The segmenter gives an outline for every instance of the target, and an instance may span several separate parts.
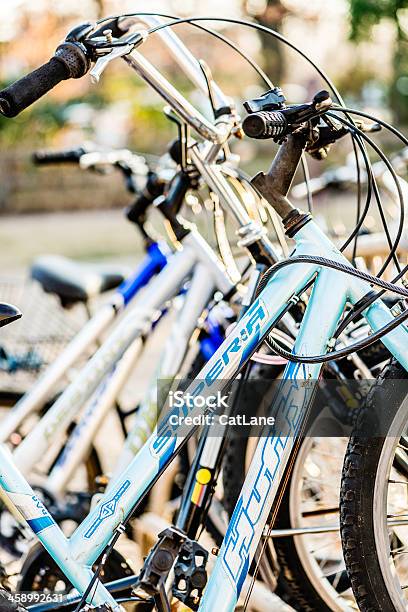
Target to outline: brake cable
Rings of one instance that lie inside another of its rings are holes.
[[[136,13],[128,13],[121,16],[103,18],[97,22],[98,24],[111,19],[122,17],[156,16],[174,20],[163,24],[160,24],[148,30],[149,34],[156,32],[167,27],[172,27],[179,24],[187,23],[204,31],[223,41],[237,52],[240,56],[245,58],[270,87],[272,83],[255,62],[251,59],[244,55],[237,45],[222,35],[209,28],[202,26],[196,22],[203,21],[211,21],[231,23],[248,27],[264,32],[274,37],[294,50],[312,66],[333,92],[347,116],[347,111],[342,98],[339,92],[327,74],[321,69],[293,43],[280,34],[264,26],[241,20],[229,18],[204,17],[178,18],[164,13],[142,12]],[[357,142],[362,153],[366,148],[360,137],[351,133],[352,145],[356,164],[358,188],[357,201],[357,216],[359,219],[358,228],[360,228],[368,211],[371,194],[371,185],[369,181],[370,190],[367,194],[366,203],[363,216],[359,218],[361,203],[360,164],[355,143]],[[353,259],[354,259],[357,247],[358,234],[358,230],[352,233],[347,242],[346,247],[354,237]],[[307,187],[308,205],[310,210],[311,200],[310,187]],[[304,172],[306,185],[308,185],[307,178],[305,172],[304,162],[302,159],[302,164]],[[350,121],[354,125],[353,117],[349,117]],[[376,199],[380,209],[382,204]],[[367,157],[364,155],[367,169]],[[388,228],[384,227],[386,233],[388,233]]]
[[[256,63],[256,62],[243,53],[238,46],[226,37],[210,28],[203,26],[197,22],[208,21],[213,21],[223,23],[230,23],[254,29],[272,36],[288,46],[296,52],[314,68],[325,83],[329,86],[339,103],[344,106],[344,102],[339,92],[327,74],[293,43],[286,38],[281,34],[265,26],[238,19],[228,18],[206,17],[176,18],[176,16],[163,13],[153,12],[134,12],[100,19],[95,23],[99,24],[113,19],[149,16],[155,16],[174,20],[164,24],[160,24],[148,30],[149,34],[165,28],[185,23],[202,30],[221,40],[233,49],[252,66],[270,88],[274,87],[269,78]],[[353,138],[352,143],[358,177],[360,174],[360,164]],[[311,200],[311,195],[308,191],[308,205],[310,208]],[[358,194],[357,207],[358,212],[360,207],[359,195]]]
[[[371,114],[355,109],[351,109],[347,107],[335,105],[332,107],[333,111],[340,111],[346,114],[348,113],[358,115],[368,119],[380,125],[390,131],[404,144],[408,147],[408,138],[405,137],[401,131],[396,128],[391,124],[371,115]]]
[[[337,117],[329,111],[327,114],[332,117],[335,116],[338,121],[355,131],[370,145],[379,156],[385,164],[393,179],[397,189],[400,206],[400,220],[397,233],[393,244],[384,218],[383,217],[383,213],[378,192],[378,188],[376,184],[375,177],[373,182],[374,190],[377,199],[385,233],[391,250],[379,272],[378,273],[378,277],[382,274],[388,266],[393,258],[398,271],[402,270],[396,256],[396,251],[402,235],[405,214],[404,205],[404,200],[400,184],[396,172],[387,158],[373,140],[362,131],[348,122],[347,120]]]
[[[361,191],[362,193],[361,184],[361,172],[360,165],[357,165],[356,168],[357,195],[356,218],[356,225],[359,221],[361,210]],[[351,260],[354,266],[355,262],[357,253],[357,247],[359,232],[356,232],[353,247]],[[353,148],[355,156],[358,155],[356,149],[356,141],[352,134],[352,140]],[[369,206],[371,197],[367,195],[368,206]],[[368,178],[368,166],[366,166],[367,176]],[[360,152],[364,151],[364,147],[362,147]],[[370,186],[371,189],[371,183]]]
[[[300,161],[302,168],[303,173],[304,181],[306,185],[307,195],[307,200],[308,212],[313,213],[313,199],[312,194],[310,188],[310,175],[308,166],[306,158],[303,151]]]
[[[367,178],[367,191],[365,204],[360,216],[357,220],[357,222],[351,234],[339,249],[340,251],[344,251],[355,237],[355,243],[352,248],[356,246],[358,235],[361,228],[368,213],[371,201],[372,189],[372,173],[370,161],[368,157],[366,149],[358,138],[354,138],[353,133],[350,131],[353,140],[359,148],[364,161]]]
[[[272,82],[256,61],[242,51],[237,44],[236,44],[227,37],[217,32],[211,28],[202,25],[193,21],[189,21],[188,24],[201,30],[213,36],[226,44],[236,52],[250,65],[271,90],[274,86]],[[302,153],[301,161],[304,180],[306,185],[308,210],[312,213],[313,207],[312,194],[310,190],[310,177],[307,159],[304,153]],[[170,19],[177,20],[177,16],[161,13],[139,13],[133,15],[148,16],[156,16]]]
[[[297,263],[311,263],[330,268],[355,276],[371,284],[375,284],[383,289],[400,295],[408,299],[408,289],[401,287],[378,278],[370,274],[338,262],[318,256],[301,255],[277,263],[266,271],[260,282],[259,291],[263,289],[275,273],[282,268]],[[328,354],[309,356],[300,356],[286,351],[279,346],[273,339],[269,338],[266,341],[272,350],[282,357],[292,362],[305,363],[323,363],[337,359],[343,358],[374,343],[397,327],[408,318],[408,310],[404,311],[387,324],[368,337],[353,344],[345,348],[334,351]],[[408,265],[401,272],[403,275],[408,269]],[[365,304],[364,309],[368,308]],[[379,299],[377,295],[375,299]]]

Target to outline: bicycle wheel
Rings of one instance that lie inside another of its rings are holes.
[[[67,594],[73,589],[72,585],[57,564],[38,541],[30,550],[27,555],[23,564],[20,574],[20,579],[17,591],[39,591],[43,593],[52,593]],[[133,572],[123,556],[115,549],[114,549],[109,556],[105,566],[101,574],[101,581],[106,582],[133,575]],[[101,558],[101,556],[93,566],[95,570]]]
[[[385,368],[369,395],[360,413],[357,424],[349,443],[343,466],[341,493],[341,534],[346,565],[357,602],[362,612],[396,611],[400,612],[408,610],[408,522],[406,518],[408,514],[408,397],[407,372],[399,364],[393,363]],[[381,406],[381,435],[366,436],[373,424],[373,412]]]

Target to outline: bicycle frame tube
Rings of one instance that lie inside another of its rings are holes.
[[[216,289],[210,273],[204,264],[198,263],[193,271],[191,283],[183,297],[183,304],[167,340],[159,367],[136,415],[136,421],[126,440],[117,462],[109,487],[115,480],[115,475],[120,474],[130,462],[152,432],[157,419],[157,379],[173,379],[177,374],[188,347],[189,340],[206,305]],[[77,467],[84,459],[97,432],[129,374],[139,355],[138,344],[141,340],[136,340],[128,349],[120,361],[100,385],[89,402],[78,424],[71,434],[62,452],[55,463],[44,485],[47,491],[57,496],[62,494]]]
[[[138,338],[132,343],[118,363],[114,365],[111,371],[104,379],[88,402],[78,423],[71,433],[62,451],[55,462],[44,484],[44,488],[51,494],[55,496],[61,496],[76,470],[88,456],[93,440],[126,381],[140,354],[142,340]]]
[[[86,565],[80,566],[70,557],[68,547],[68,540],[24,478],[14,466],[11,455],[6,447],[0,443],[0,484],[6,494],[25,519],[31,528],[39,537],[47,549],[52,545],[57,552],[58,562],[72,579],[73,584],[80,592],[84,592],[93,575],[92,568]],[[114,599],[102,585],[98,585],[98,589],[105,600],[110,602],[115,612],[120,610]],[[38,534],[46,534],[43,538]]]
[[[201,156],[196,145],[189,148],[189,152],[195,165],[203,177],[219,196],[222,202],[231,210],[242,226],[250,228],[255,232],[257,224],[253,222],[221,173],[220,169],[215,164],[223,145],[227,142],[232,130],[238,119],[233,108],[228,114],[224,113],[213,123],[209,122],[138,50],[133,50],[130,54],[123,56],[123,60],[168,103],[174,111],[206,141],[202,149],[205,154]],[[200,66],[196,59],[172,30],[167,28],[157,31],[162,40],[185,73],[203,93],[208,94],[208,86]],[[213,91],[221,108],[227,109],[231,108],[231,102],[214,82]],[[153,26],[161,22],[160,18],[140,14],[137,20]],[[268,249],[275,262],[279,260],[268,243]],[[259,237],[263,236],[261,230]]]
[[[171,429],[167,419],[159,433],[155,432],[129,466],[109,493],[104,495],[100,503],[71,536],[69,545],[71,554],[79,563],[92,564],[92,559],[97,557],[110,538],[113,531],[128,514],[159,472],[163,471],[177,448],[182,444],[183,438],[177,436],[177,428]],[[254,348],[293,293],[301,289],[314,272],[314,266],[299,266],[299,270],[294,270],[289,280],[282,274],[275,280],[273,289],[268,287],[249,310],[232,333],[216,352],[213,357],[201,372],[199,385],[202,395],[213,393],[215,388],[222,388],[230,377],[235,375],[241,364],[245,362]],[[239,347],[239,340],[246,332],[247,342]],[[202,409],[192,408],[192,415],[201,413]],[[208,381],[209,385],[205,390],[203,381]],[[189,390],[194,394],[194,383]],[[271,308],[266,303],[275,303]],[[221,367],[223,378],[219,377]]]
[[[199,609],[204,611],[216,609],[225,612],[234,610],[267,521],[283,475],[312,398],[314,383],[308,388],[298,382],[318,379],[322,364],[302,364],[291,362],[286,367],[280,388],[282,394],[277,393],[278,406],[277,421],[284,424],[281,432],[272,432],[266,437],[260,439],[239,497],[222,546]],[[358,279],[341,273],[323,269],[319,274],[306,310],[305,318],[295,344],[294,352],[301,355],[325,353],[332,334],[336,327],[347,299],[355,303],[368,293],[371,287]],[[408,329],[403,325],[383,338],[383,343],[407,370],[408,360],[406,352]],[[364,314],[374,331],[393,319],[390,311],[380,300],[372,304]],[[318,239],[323,247],[331,245],[314,223],[308,225],[299,232],[306,238]],[[301,239],[295,254],[311,253]],[[326,255],[339,260],[339,255],[325,249]],[[323,318],[319,306],[323,302],[326,314]]]
[[[100,383],[134,340],[149,330],[165,302],[176,295],[183,281],[191,272],[198,261],[202,262],[209,270],[217,288],[224,293],[228,292],[233,286],[227,277],[225,269],[209,246],[197,231],[191,231],[183,240],[183,250],[172,255],[164,269],[154,278],[140,297],[135,301],[131,310],[121,321],[106,341],[84,367],[77,379],[71,384],[14,452],[16,464],[23,473],[28,473],[32,466],[42,458],[55,440],[66,428],[79,410],[83,409],[84,404],[90,397]]]
[[[173,435],[168,445],[168,437],[154,433],[128,467],[112,490],[103,496],[100,502],[68,540],[59,535],[59,527],[52,520],[42,504],[36,511],[33,502],[32,491],[13,463],[10,457],[3,450],[1,457],[2,474],[0,476],[0,483],[12,499],[13,493],[22,493],[26,496],[20,502],[19,510],[30,523],[38,537],[80,593],[84,591],[84,585],[89,574],[81,574],[81,569],[90,567],[112,536],[113,531],[132,510],[134,505],[158,473],[164,469],[171,457],[173,450],[183,441]],[[204,380],[222,359],[226,344],[230,346],[234,339],[238,339],[242,331],[251,330],[247,347],[252,350],[273,319],[293,293],[303,286],[305,273],[308,279],[314,272],[313,266],[305,266],[295,271],[290,282],[281,275],[280,281],[274,286],[273,293],[279,305],[275,310],[267,309],[265,299],[272,303],[272,294],[262,294],[238,325],[237,329],[217,351],[200,375]],[[226,368],[225,376],[231,376],[236,372],[242,359],[241,351],[229,352],[231,359]],[[98,605],[105,601],[113,602],[111,597],[100,583],[93,599],[94,604]],[[48,519],[46,527],[34,520],[42,517],[44,511]],[[163,441],[167,444],[162,446]]]
[[[135,504],[159,472],[163,471],[171,458],[172,452],[183,440],[173,437],[169,446],[162,447],[162,442],[168,442],[167,436],[157,435],[157,431],[147,442],[122,475],[111,492],[106,493],[96,507],[77,529],[68,541],[63,538],[58,526],[53,522],[43,505],[37,508],[34,503],[32,490],[16,468],[13,462],[6,452],[2,450],[0,483],[12,499],[13,493],[23,493],[25,497],[20,502],[19,510],[32,527],[42,543],[66,574],[69,579],[80,592],[84,592],[89,573],[81,571],[90,567],[112,536],[113,531],[132,510]],[[248,356],[273,319],[293,293],[303,287],[305,274],[309,279],[314,271],[313,266],[305,266],[295,271],[290,282],[281,275],[271,294],[262,296],[272,302],[273,295],[280,306],[271,311],[266,309],[265,303],[259,299],[242,320],[236,330],[216,352],[213,358],[199,375],[204,378],[214,369],[214,364],[219,364],[225,350],[225,345],[240,337],[240,331],[251,330],[246,352]],[[232,357],[226,368],[225,377],[232,376],[237,370],[240,363],[245,361],[239,351],[234,352],[226,351]],[[99,583],[92,601],[97,605],[107,602],[112,603],[112,598]],[[49,517],[46,525],[33,521],[44,516]],[[187,256],[191,261],[191,253]]]
[[[313,394],[316,380],[319,376],[321,364],[299,364],[291,362],[286,367],[276,397],[278,404],[277,420],[284,423],[282,430],[260,439],[238,501],[229,525],[220,554],[222,562],[216,564],[202,602],[201,609],[233,610],[246,577],[260,539],[262,530],[268,518],[275,496],[298,434],[306,416]],[[294,350],[296,354],[319,354],[327,351],[327,343],[335,329],[345,304],[347,295],[347,279],[344,274],[322,270],[317,278],[306,310],[304,323],[298,335]],[[322,303],[324,297],[326,316],[322,317],[317,305]],[[222,603],[216,591],[222,581],[224,597]],[[299,380],[311,382],[300,384]]]
[[[110,325],[123,305],[127,306],[131,300],[138,292],[145,285],[166,265],[165,249],[156,243],[149,246],[145,257],[134,272],[122,284],[115,292],[109,302],[100,308],[97,312],[68,345],[57,358],[46,370],[29,392],[18,402],[1,423],[0,436],[0,442],[6,441],[12,433],[16,431],[26,417],[41,408],[50,397],[53,390],[69,369],[80,357]]]
[[[175,526],[185,532],[190,539],[196,539],[207,513],[211,513],[213,495],[214,495],[218,477],[223,458],[226,440],[225,436],[228,430],[227,425],[223,426],[217,436],[209,436],[210,426],[206,425],[201,433],[193,461],[190,467],[180,500]],[[242,301],[240,310],[237,318],[238,322],[246,312],[255,298],[257,288],[261,274],[265,269],[262,264],[258,264],[253,270],[249,279],[247,293]],[[238,382],[238,386],[234,394],[233,404],[229,409],[228,414],[234,414],[241,391],[246,378],[244,369]],[[215,520],[221,533],[225,533],[225,526],[215,507],[210,519]],[[207,359],[211,357],[214,351],[211,352]],[[251,365],[247,363],[246,368]]]
[[[222,145],[227,139],[233,124],[224,119],[216,125],[207,120],[147,59],[142,54],[133,49],[132,53],[123,57],[126,63],[164,99],[176,112],[183,119],[199,134],[206,140]]]
[[[157,404],[158,390],[158,381],[162,380],[171,381],[177,376],[187,353],[192,335],[198,324],[199,318],[208,304],[216,289],[210,273],[204,264],[198,263],[193,272],[190,286],[184,298],[183,304],[174,323],[170,334],[167,339],[158,367],[155,372],[136,415],[134,424],[126,439],[122,450],[117,460],[113,474],[108,486],[108,490],[112,489],[117,479],[126,468],[151,434],[157,422],[159,408]]]
[[[125,305],[129,304],[132,298],[159,272],[164,268],[167,262],[168,250],[166,245],[160,244],[153,242],[147,246],[146,255],[133,274],[120,285],[117,291],[122,297]]]
[[[202,70],[199,63],[194,55],[189,50],[175,33],[173,28],[168,27],[157,31],[157,35],[159,36],[170,52],[173,58],[195,85],[200,89],[203,94],[208,96],[208,86]],[[216,108],[226,107],[230,104],[230,100],[225,95],[216,83],[212,83],[212,87],[215,98]],[[138,15],[138,22],[142,22],[149,27],[153,27],[161,24],[165,22],[163,18],[151,15]]]

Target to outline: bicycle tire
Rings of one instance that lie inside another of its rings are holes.
[[[396,387],[385,382],[408,378],[408,373],[395,361],[384,368],[377,382],[368,395],[359,415],[354,432],[350,439],[344,461],[340,501],[341,517],[341,532],[345,562],[358,606],[362,612],[372,612],[406,610],[407,602],[401,602],[400,607],[392,595],[393,585],[387,584],[389,577],[380,563],[378,529],[374,520],[375,504],[379,503],[375,485],[379,471],[380,461],[388,439],[393,439],[386,436],[367,437],[367,429],[374,407],[380,404],[388,407],[387,426],[391,427],[395,422],[401,409],[407,410],[403,403],[406,398],[403,387],[395,395]]]

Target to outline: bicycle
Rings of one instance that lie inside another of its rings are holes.
[[[318,267],[322,265],[333,265],[337,272],[341,271],[364,280],[365,282],[355,281],[349,285],[340,281],[340,274],[334,275],[342,290],[348,289],[353,293],[352,300],[357,301],[367,293],[369,285],[365,284],[366,281],[378,283],[382,286],[404,295],[404,291],[357,271],[342,261],[342,257],[309,219],[291,210],[290,203],[283,197],[278,198],[277,204],[271,196],[271,205],[275,204],[275,209],[282,214],[292,213],[286,224],[291,225],[291,229],[297,230],[295,237],[300,251],[316,251],[316,246],[323,255],[327,253],[335,258],[335,263],[323,258],[313,259],[311,255],[299,260],[291,260],[305,264],[313,264],[303,268],[303,274],[299,272],[289,275],[279,274],[281,266],[288,265],[287,263],[277,264],[278,268],[275,278],[266,286],[241,320],[232,334],[220,347],[201,374],[209,374],[214,366],[222,370],[224,374],[235,373],[238,368],[238,357],[243,348],[242,344],[247,344],[245,357],[249,358],[251,349],[254,349],[260,339],[274,321],[288,305],[289,298],[302,289],[307,282],[313,277]],[[157,435],[153,435],[150,444],[146,443],[141,452],[133,461],[125,473],[125,478],[129,476],[129,484],[123,492],[118,484],[113,490],[121,493],[121,509],[127,514],[133,506],[129,489],[131,488],[131,478],[138,463],[144,461],[150,472],[144,476],[144,482],[139,484],[138,493],[141,494],[150,484],[150,478],[154,479],[164,468],[174,451],[181,446],[181,439],[173,440],[171,435],[166,437],[161,429]],[[209,601],[218,603],[226,609],[232,605],[237,596],[235,579],[244,577],[247,567],[241,571],[239,560],[235,566],[230,568],[236,570],[231,584],[225,571],[229,568],[222,564],[221,558],[225,560],[225,554],[233,544],[231,530],[227,534],[226,543],[222,549],[215,570],[215,579],[213,574],[205,592],[202,606],[207,605]],[[394,319],[385,306],[378,302],[372,302],[366,315],[373,327],[380,326],[387,321],[386,330],[382,329],[380,334],[374,335],[374,340],[382,333],[391,330],[399,325],[404,317]],[[279,162],[283,165],[283,157],[287,155],[286,163],[292,154],[292,165],[289,169],[289,173],[285,176],[284,183],[290,179],[297,166],[303,146],[296,146],[294,139],[289,137],[287,142],[281,146],[282,155],[278,157],[274,168],[275,176],[280,177],[284,174],[279,166]],[[336,313],[327,324],[327,332],[324,336],[320,334],[318,339],[310,345],[314,350],[324,352],[327,348],[326,344],[332,326],[333,332],[340,309],[344,305],[345,299],[344,295],[334,295],[330,298],[333,305],[335,301],[337,305]],[[405,338],[405,332],[393,333],[393,339],[386,339],[387,346],[399,356],[401,355],[401,333]],[[322,292],[322,279],[329,279],[329,274],[323,271],[318,275],[313,294],[308,306],[309,311],[317,293]],[[114,600],[108,598],[101,585],[97,585],[95,593],[94,601],[102,601],[103,597],[114,606]],[[219,602],[220,590],[216,594],[213,585],[218,576],[223,586],[223,602]],[[254,554],[255,534],[257,539],[261,538],[260,527],[257,526],[247,558],[248,560]],[[316,101],[307,106],[312,118],[320,114],[316,106],[320,102]],[[97,516],[96,509],[85,522],[83,529],[91,528]],[[113,527],[119,517],[113,515],[107,517],[105,526]],[[301,369],[292,365],[288,367],[288,373],[296,376],[302,374]],[[290,125],[282,126],[282,118],[278,117],[280,123],[271,124],[283,134],[282,127],[290,131]],[[272,297],[272,290],[275,304],[269,312],[266,309],[267,296]],[[155,454],[158,460],[161,455],[162,460],[160,468],[155,463],[150,454],[150,448]],[[304,340],[307,336],[307,331],[303,327],[297,340]],[[283,466],[283,459],[288,459],[287,447],[282,452],[279,457]],[[240,499],[245,499],[248,489],[248,479]],[[230,359],[231,346],[236,347],[234,359]],[[268,508],[264,506],[262,518],[266,520]],[[110,539],[110,535],[105,535],[104,541],[100,543],[101,547],[108,542],[106,538]],[[227,362],[223,368],[223,359],[219,358],[227,354]],[[47,533],[39,536],[41,540],[47,541]],[[81,526],[73,537],[77,536],[77,541],[81,530]],[[284,194],[287,184],[283,184],[281,190]],[[225,598],[226,585],[228,593],[229,601]],[[75,579],[79,585],[80,578],[76,574]],[[74,568],[69,561],[70,568],[74,575]],[[260,188],[260,179],[254,183]],[[198,153],[194,152],[197,166]],[[329,109],[331,105],[325,105],[325,112]],[[104,501],[98,508],[104,508]],[[58,553],[54,548],[53,552],[57,557]],[[268,181],[268,187],[271,186],[272,181]],[[316,372],[318,367],[310,368]],[[295,227],[297,222],[301,227]],[[192,414],[200,412],[193,410]],[[240,337],[247,337],[246,341]],[[242,586],[241,579],[238,586]],[[252,117],[257,117],[255,112]],[[320,286],[320,291],[316,290]],[[222,576],[226,578],[224,582]],[[299,109],[290,109],[294,111]],[[306,369],[305,365],[302,370]],[[54,526],[50,525],[54,530]]]
[[[124,363],[123,372],[117,370],[114,377],[110,376],[108,385],[102,384],[101,394],[96,390],[95,399],[91,401],[80,422],[72,434],[64,450],[57,459],[46,483],[46,495],[52,499],[53,495],[61,495],[73,472],[80,463],[89,448],[90,443],[118,387],[126,377],[131,361]],[[68,401],[66,395],[57,400],[45,417],[16,450],[15,455],[22,469],[28,471],[39,459],[45,451],[51,429],[54,435],[66,428],[76,409],[75,402],[71,400],[69,409],[67,410]],[[207,300],[205,295],[198,296],[197,291],[200,287],[205,271],[202,263],[197,263],[197,270],[201,271],[200,283],[193,278],[193,287],[187,291],[176,334],[180,336],[182,329],[186,328],[185,341],[186,345]],[[183,197],[191,183],[186,172],[181,172],[174,182],[173,191],[161,207],[173,223],[176,235],[180,228],[173,220],[174,212],[180,207]],[[198,252],[205,250],[204,257],[210,262],[211,276],[214,276],[214,263],[216,263],[215,272],[221,290],[234,287],[224,275],[223,269],[203,242],[199,241],[198,234],[194,234]],[[170,273],[168,282],[174,283],[175,290],[196,264],[186,249],[185,253],[176,255],[173,265],[178,268],[178,281]],[[26,404],[17,407],[2,430],[4,439],[26,415],[33,397],[28,396]],[[40,156],[41,162],[54,161],[76,161],[85,154],[82,149],[78,151],[70,151],[54,154],[44,154]],[[143,195],[129,211],[128,215],[142,227],[139,220],[152,200]],[[177,365],[184,354],[182,347],[175,347],[170,339],[170,345],[167,366],[177,371]],[[129,154],[123,159],[116,157],[115,162],[129,179]],[[150,186],[153,195],[157,196],[160,192],[157,178],[152,178]],[[122,327],[125,341],[129,341],[128,327],[125,322]],[[82,400],[91,394],[89,386],[85,384],[85,393]],[[209,281],[207,290],[209,296],[214,291]],[[163,279],[166,277],[162,275],[158,283],[163,289]],[[61,371],[61,361],[53,370]],[[130,439],[129,444],[134,454],[134,443]],[[141,409],[141,418],[146,417],[145,411]],[[50,383],[50,372],[44,386]],[[152,308],[153,319],[156,318],[155,308]],[[99,356],[99,363],[103,362],[103,356]],[[95,361],[88,370],[95,368]],[[80,397],[76,396],[75,401],[81,401]],[[168,298],[161,298],[164,304]],[[173,213],[167,212],[174,208]],[[146,296],[142,297],[144,304]],[[180,260],[184,262],[180,267]]]
[[[120,285],[108,302],[102,305],[75,337],[43,374],[31,389],[15,405],[3,422],[0,440],[5,441],[13,434],[30,414],[39,410],[45,402],[50,400],[55,389],[69,369],[78,361],[83,354],[87,354],[104,333],[111,327],[116,318],[127,308],[136,294],[166,265],[168,252],[164,245],[150,239],[143,228],[142,217],[156,194],[152,193],[148,199],[144,194],[137,198],[129,214],[142,233],[146,251],[146,256],[136,270],[126,279],[108,269],[104,271],[92,270],[75,263],[60,259],[41,259],[33,264],[32,277],[41,284],[45,291],[51,292],[58,296],[62,304],[66,306],[81,302],[85,303],[96,294],[101,293]],[[41,164],[63,159],[77,162],[84,153],[82,149],[54,154],[41,155]]]

